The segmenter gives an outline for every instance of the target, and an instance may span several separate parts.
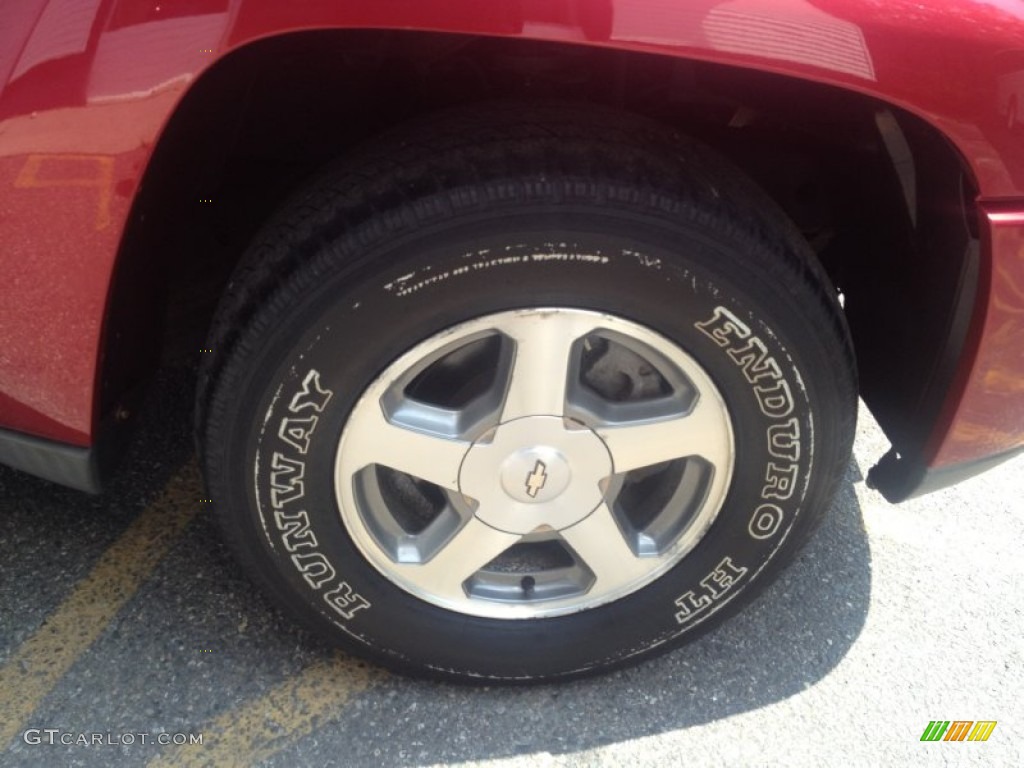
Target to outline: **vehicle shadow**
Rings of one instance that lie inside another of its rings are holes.
[[[404,705],[403,725],[376,742],[384,765],[419,765],[540,753],[565,754],[703,724],[763,707],[799,693],[827,676],[845,656],[864,627],[870,596],[870,553],[853,484],[862,480],[857,466],[852,462],[839,494],[824,522],[795,562],[754,603],[720,627],[692,643],[649,662],[594,679],[525,689],[464,689],[446,685],[442,707],[437,707],[438,687],[394,679],[385,684]],[[350,734],[371,733],[389,718],[385,708],[397,699],[378,694],[359,712],[360,723],[350,723]],[[468,734],[467,740],[423,741],[422,733]]]
[[[871,590],[871,558],[854,485],[862,479],[856,465],[851,463],[837,499],[818,532],[793,564],[745,611],[693,643],[641,665],[587,680],[530,687],[460,687],[379,674],[369,688],[344,699],[314,726],[289,733],[288,719],[267,715],[267,733],[252,736],[279,745],[269,751],[271,764],[335,764],[341,754],[347,766],[408,766],[469,761],[539,753],[566,754],[710,722],[779,702],[812,686],[840,663],[864,627]],[[242,576],[220,541],[212,516],[201,511],[97,640],[83,652],[32,716],[34,722],[57,722],[86,730],[202,730],[215,721],[230,729],[230,712],[257,706],[269,688],[336,654],[291,625]],[[190,423],[180,415],[191,411],[192,373],[174,369],[163,373],[142,417],[139,433],[118,477],[104,495],[90,498],[0,467],[0,561],[6,574],[0,585],[0,663],[32,635],[144,507],[160,498],[170,477],[193,460]],[[202,511],[202,488],[197,480],[182,492]],[[81,765],[102,764],[109,754],[75,752]],[[132,758],[155,756],[157,748],[138,748]],[[15,744],[15,762],[26,754]]]

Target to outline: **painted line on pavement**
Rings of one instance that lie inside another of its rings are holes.
[[[263,695],[221,715],[198,729],[203,733],[203,745],[190,744],[170,748],[148,764],[150,768],[194,768],[200,766],[252,766],[266,760],[337,717],[355,695],[368,689],[387,677],[387,673],[339,653],[331,658],[315,663],[269,690]]]
[[[29,638],[16,650],[0,669],[0,749],[25,728],[26,721],[63,676],[100,636],[114,617],[132,597],[197,513],[201,484],[198,468],[193,461],[172,477],[157,499],[145,509],[101,556],[89,574],[75,585],[71,593]]]

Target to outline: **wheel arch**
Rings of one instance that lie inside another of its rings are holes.
[[[228,51],[192,84],[165,125],[147,166],[126,227],[109,298],[102,349],[97,408],[100,423],[111,423],[111,414],[132,412],[130,395],[158,362],[154,333],[161,327],[165,357],[200,355],[205,324],[235,262],[256,230],[296,184],[334,155],[389,126],[433,109],[503,98],[583,99],[646,115],[674,125],[716,147],[759,181],[812,239],[822,227],[800,197],[824,191],[833,234],[818,254],[848,301],[864,395],[902,455],[923,455],[968,338],[968,324],[985,298],[976,279],[986,257],[978,245],[973,174],[955,146],[933,126],[901,108],[844,87],[688,58],[544,41],[440,33],[326,29],[265,36]],[[841,177],[806,187],[808,169],[823,161]],[[917,354],[906,356],[890,342],[908,335]],[[809,100],[822,107],[811,116],[792,108]],[[923,273],[931,275],[926,291],[910,291]]]

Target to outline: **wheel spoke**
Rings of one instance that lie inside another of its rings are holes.
[[[582,521],[560,532],[563,538],[595,576],[596,580],[590,591],[601,591],[634,581],[647,573],[655,562],[654,558],[638,558],[630,548],[607,504],[601,504],[595,511]]]
[[[516,317],[499,328],[516,342],[515,356],[505,401],[500,420],[504,422],[527,415],[560,415],[564,414],[570,356],[574,341],[594,329],[593,321],[586,317],[558,312]]]
[[[700,456],[716,467],[724,466],[730,459],[729,433],[723,412],[712,404],[709,397],[703,395],[689,415],[652,422],[600,427],[596,431],[605,442],[611,454],[615,473],[621,473],[687,456]]]
[[[670,340],[633,322],[598,312],[562,307],[502,311],[463,323],[420,343],[380,374],[356,403],[341,435],[335,466],[335,487],[343,522],[365,558],[392,583],[425,601],[463,615],[507,619],[567,615],[619,599],[652,582],[691,550],[717,514],[732,477],[734,440],[729,410],[703,368]],[[645,493],[608,501],[623,485],[621,474],[686,457],[695,459],[664,474],[656,499]],[[384,475],[359,474],[372,465],[387,467],[443,489],[447,498],[428,492],[421,499],[379,490]],[[496,339],[483,356],[446,354],[480,338]],[[469,380],[458,367],[462,359],[485,360]],[[633,522],[636,504],[661,504],[644,512],[645,525]],[[433,520],[423,530],[408,523],[425,519],[423,502],[429,502]],[[426,370],[431,373],[412,389],[407,385]],[[442,358],[446,369],[430,370]]]
[[[427,563],[401,566],[403,575],[427,593],[443,596],[449,599],[463,600],[467,597],[462,586],[468,578],[519,541],[522,536],[497,530],[472,516],[456,533]]]
[[[444,489],[457,491],[460,465],[470,445],[465,441],[427,433],[390,423],[384,416],[379,407],[357,407],[350,422],[350,429],[359,438],[349,447],[354,467],[360,469],[371,464],[380,464],[434,484]]]

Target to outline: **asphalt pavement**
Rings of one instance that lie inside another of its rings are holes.
[[[105,494],[93,498],[0,467],[0,766],[218,765],[317,766],[727,766],[1024,765],[1024,460],[1019,459],[951,489],[891,507],[862,478],[888,445],[863,407],[853,463],[825,523],[794,564],[749,609],[699,640],[653,661],[590,680],[527,688],[472,688],[408,680],[338,654],[291,626],[239,573],[218,539],[196,468],[189,428],[190,372],[164,370],[142,418],[139,434],[121,472]],[[920,741],[930,721],[995,721],[988,741]]]

